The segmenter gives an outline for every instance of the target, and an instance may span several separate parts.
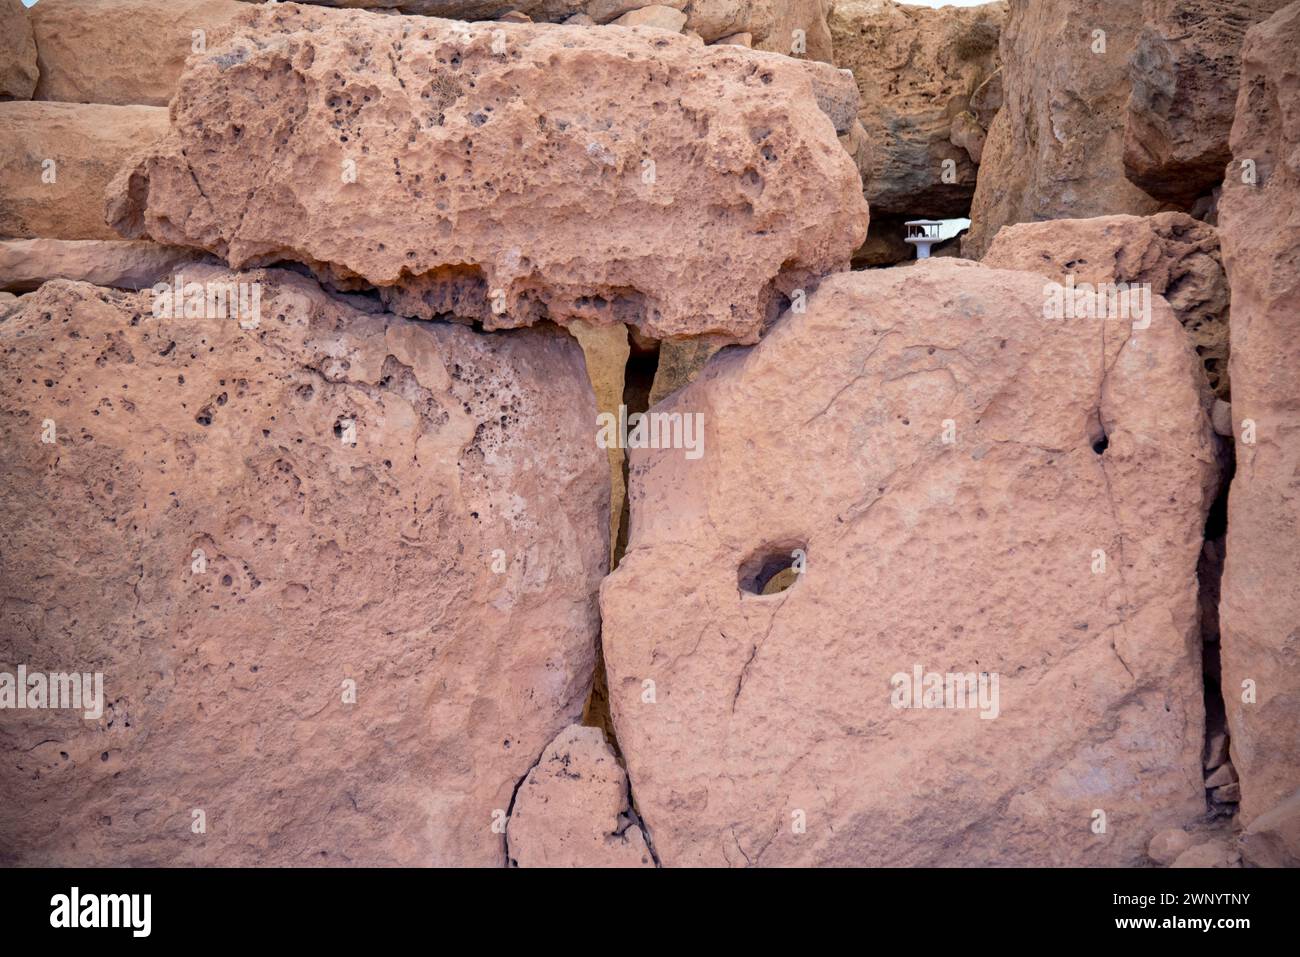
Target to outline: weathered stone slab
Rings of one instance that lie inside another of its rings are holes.
[[[410,322],[326,295],[310,279],[275,270],[240,273],[196,265],[185,276],[190,293],[242,282],[247,306],[232,317],[156,318],[154,296],[55,280],[26,296],[0,326],[0,441],[5,449],[0,510],[0,629],[6,637],[0,672],[100,672],[103,711],[87,720],[81,710],[0,709],[0,862],[11,865],[504,865],[506,813],[519,782],[557,732],[578,719],[591,683],[598,622],[595,591],[608,566],[606,461],[591,439],[595,405],[576,342],[552,329],[485,336],[461,325]]]
[[[630,547],[601,592],[612,716],[638,805],[663,865],[1139,865],[1157,831],[1187,824],[1204,814],[1201,756],[1204,725],[1195,573],[1207,508],[1217,482],[1199,361],[1167,304],[1154,298],[1145,329],[1129,321],[1044,319],[1045,277],[945,259],[826,278],[801,312],[786,313],[757,346],[716,354],[695,381],[651,410],[704,419],[703,455],[672,448],[632,450]],[[966,708],[906,708],[916,670],[928,675],[961,675]]]
[[[450,313],[494,329],[577,319],[632,323],[653,338],[719,333],[752,342],[793,291],[847,264],[868,223],[856,170],[818,104],[818,84],[852,87],[850,78],[832,68],[732,46],[709,47],[659,31],[505,23],[477,24],[265,4],[238,19],[230,40],[193,59],[176,100],[170,137],[119,182],[113,222],[126,235],[209,249],[237,267],[288,259],[305,263],[325,278],[383,287],[390,310],[418,318]]]

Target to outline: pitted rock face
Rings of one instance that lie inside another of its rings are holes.
[[[1126,104],[1129,96],[1129,64],[1142,24],[1142,0],[1010,0],[1010,12],[1000,38],[1003,104],[988,129],[970,213],[972,224],[961,249],[968,258],[981,258],[1001,226],[1014,223],[1117,214],[1149,215],[1161,205],[1126,178],[1123,161]]]
[[[868,223],[855,168],[818,104],[817,82],[852,86],[851,78],[833,68],[730,46],[709,47],[661,31],[502,23],[482,24],[278,5],[255,8],[237,20],[231,37],[190,62],[174,104],[171,136],[116,183],[111,220],[123,234],[212,250],[236,267],[294,259],[334,282],[376,285],[393,311],[420,318],[451,313],[495,329],[552,321],[630,322],[652,337],[720,334],[752,342],[792,292],[847,264]]]
[[[1148,284],[1152,295],[1165,296],[1203,361],[1211,387],[1219,398],[1228,398],[1229,294],[1216,228],[1179,212],[1167,212],[1149,216],[1120,215],[1016,224],[1001,228],[982,261],[990,267],[1040,272],[1063,284],[1069,275],[1077,283]]]
[[[994,3],[968,9],[953,7],[938,9],[903,5],[890,0],[838,0],[829,19],[837,64],[852,69],[860,92],[860,114],[871,148],[862,172],[865,194],[873,213],[907,216],[967,216],[975,186],[978,159],[955,141],[982,143],[984,129],[973,111],[972,94],[997,71],[999,34],[1007,15],[1006,3]]]
[[[521,867],[655,867],[653,857],[631,808],[626,775],[599,728],[574,725],[564,729],[546,749],[517,792],[507,831],[509,863]]]
[[[1215,467],[1196,357],[1167,304],[1155,298],[1147,329],[1122,320],[1044,320],[1044,277],[946,259],[829,277],[809,300],[805,314],[786,313],[756,347],[717,354],[695,381],[651,411],[704,415],[704,455],[693,460],[674,448],[631,452],[631,532],[628,552],[602,587],[603,635],[614,724],[640,810],[662,864],[768,865],[1139,864],[1154,833],[1204,814],[1201,759],[1203,714],[1195,570]],[[917,669],[926,674],[983,676],[990,708],[896,708]]]
[[[245,331],[234,318],[154,318],[152,292],[128,293],[58,280],[23,298],[0,327],[0,440],[5,450],[0,511],[0,575],[15,598],[2,604],[6,670],[103,672],[105,705],[98,720],[65,710],[0,710],[0,862],[51,865],[504,864],[504,818],[515,788],[555,733],[578,719],[591,682],[598,621],[595,592],[607,565],[607,463],[591,437],[595,407],[577,343],[552,329],[483,336],[463,326],[412,322],[329,298],[309,279],[275,270],[237,273],[195,266],[183,275],[191,290],[216,291],[216,283],[260,283],[260,321]]]
[[[1229,141],[1241,68],[1239,50],[1247,29],[1286,5],[1286,0],[1143,0],[1143,26],[1129,66],[1131,89],[1125,120],[1123,162],[1129,179],[1152,196],[1185,206],[1222,183],[1224,166],[1230,158]]]
[[[536,22],[560,22],[576,16],[585,18],[583,23],[608,24],[627,14],[655,5],[683,11],[688,15],[685,28],[697,34],[706,42],[714,42],[739,33],[749,33],[756,48],[791,55],[803,55],[830,63],[830,38],[825,24],[831,0],[643,0],[458,0],[305,0],[327,7],[385,9],[397,12],[470,21],[499,19],[509,13],[524,14]]]
[[[1300,44],[1300,3],[1294,3],[1249,31],[1242,49],[1242,76],[1231,140],[1233,160],[1225,177],[1219,217],[1225,264],[1232,292],[1232,404],[1237,466],[1229,499],[1227,540],[1221,603],[1223,691],[1231,733],[1231,759],[1240,777],[1242,823],[1248,824],[1286,802],[1286,816],[1300,816],[1293,794],[1300,788],[1300,681],[1295,664],[1300,637],[1300,492],[1295,479],[1300,470],[1300,309],[1300,273],[1295,262],[1300,243],[1300,132],[1295,125],[1294,105],[1300,101],[1300,77],[1294,67]],[[1270,827],[1300,832],[1294,817],[1289,826],[1272,814]],[[1300,846],[1291,841],[1290,866],[1300,865]]]

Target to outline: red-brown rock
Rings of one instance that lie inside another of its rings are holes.
[[[507,831],[508,858],[512,865],[522,867],[655,867],[655,862],[631,807],[626,775],[599,728],[573,725],[560,732],[528,774],[517,792]]]
[[[998,36],[1007,13],[1006,3],[934,9],[882,0],[839,0],[830,17],[836,64],[852,70],[860,92],[859,114],[871,146],[869,165],[861,169],[865,194],[873,214],[937,218],[967,215],[975,188],[977,160],[967,144],[983,140],[983,129],[971,108],[971,94],[998,70]]]
[[[828,22],[831,6],[830,0],[755,0],[751,22],[747,30],[754,35],[754,48],[822,62],[833,62],[833,42]],[[770,9],[771,27],[765,34],[764,29],[767,19],[764,15]]]
[[[21,0],[0,0],[0,100],[18,99],[23,100],[31,98],[38,79],[36,48],[31,24],[27,10]]]
[[[0,240],[0,290],[29,291],[52,279],[61,278],[104,286],[137,290],[151,287],[159,281],[170,281],[175,273],[197,262],[212,259],[200,251],[184,247],[165,246],[147,241],[27,239],[23,240]]]
[[[1000,230],[982,261],[995,268],[1032,270],[1062,282],[1071,275],[1076,283],[1141,283],[1149,285],[1151,294],[1165,297],[1189,335],[1204,364],[1211,387],[1220,398],[1229,394],[1229,292],[1216,229],[1183,213],[1169,212],[1145,217],[1122,215],[1010,225]]]
[[[603,635],[614,724],[639,808],[662,864],[767,865],[1143,864],[1151,836],[1204,814],[1201,762],[1203,715],[1195,572],[1215,471],[1197,359],[1167,303],[1154,298],[1147,329],[1120,320],[1045,320],[1043,276],[941,259],[826,278],[801,312],[787,312],[757,346],[717,354],[695,381],[651,410],[704,416],[703,454],[691,459],[683,449],[632,450],[630,548],[602,588]],[[895,709],[890,699],[919,666],[928,673],[986,675],[989,708]],[[799,560],[806,562],[787,590],[771,593],[777,570]]]
[[[980,259],[1000,228],[1011,223],[1120,214],[1146,215],[1158,211],[1160,203],[1126,179],[1123,161],[1125,108],[1129,95],[1129,63],[1142,22],[1142,0],[1010,0],[1010,13],[1001,35],[1003,103],[988,130],[970,214],[972,224],[962,246],[964,256]]]
[[[1300,860],[1300,789],[1269,810],[1255,818],[1241,836],[1240,844],[1243,857],[1253,865],[1263,867],[1295,867]]]
[[[222,28],[247,6],[234,0],[42,0],[30,10],[39,54],[40,74],[35,99],[85,103],[168,105],[188,56],[215,41]]]
[[[246,330],[247,310],[232,318],[155,318],[152,296],[54,280],[26,297],[0,326],[0,442],[5,450],[0,508],[0,573],[8,596],[0,609],[4,670],[103,672],[103,714],[91,721],[70,710],[0,710],[0,862],[9,865],[504,865],[506,815],[514,790],[555,733],[578,719],[591,683],[598,620],[594,590],[607,568],[607,464],[592,438],[595,405],[576,342],[552,329],[485,336],[461,325],[410,322],[326,295],[310,279],[276,270],[236,273],[195,266],[184,275],[191,283],[260,282],[260,323]]]
[[[1195,199],[1220,184],[1229,155],[1229,138],[1236,102],[1240,63],[1239,50],[1247,28],[1285,6],[1287,0],[1143,0],[1143,27],[1130,63],[1130,95],[1125,123],[1123,159],[1128,179],[1152,196],[1189,207]]]
[[[0,104],[0,178],[0,236],[23,238],[89,239],[110,240],[122,238],[105,222],[105,191],[121,165],[163,135],[167,129],[167,109],[156,107],[14,101]]]
[[[1300,131],[1294,121],[1293,105],[1300,100],[1300,76],[1294,67],[1300,46],[1300,3],[1294,3],[1249,31],[1241,53],[1243,69],[1231,139],[1232,161],[1225,179],[1218,213],[1224,260],[1232,293],[1231,361],[1237,466],[1229,497],[1226,554],[1220,604],[1223,691],[1230,731],[1232,762],[1240,778],[1242,824],[1246,825],[1291,797],[1300,785],[1300,601],[1300,489],[1296,481],[1300,462],[1300,276]]]
[[[749,33],[754,44],[767,51],[831,62],[830,39],[826,24],[830,0],[642,0],[459,0],[306,0],[313,3],[331,7],[380,9],[470,21],[496,20],[510,12],[525,14],[535,22],[574,22],[609,24],[625,15],[654,5],[671,7],[687,14],[686,29],[699,35],[706,42],[721,40],[733,34]]]
[[[230,40],[193,59],[174,104],[171,136],[118,182],[113,222],[125,235],[209,249],[237,267],[292,258],[336,282],[363,282],[383,288],[391,310],[418,317],[452,313],[494,329],[577,318],[632,323],[653,338],[717,333],[753,342],[786,295],[847,264],[868,223],[855,168],[818,103],[817,85],[852,82],[833,68],[730,46],[709,47],[660,31],[522,24],[470,24],[272,4],[240,17]]]

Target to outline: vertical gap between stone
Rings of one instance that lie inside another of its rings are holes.
[[[658,342],[641,339],[629,329],[629,355],[625,371],[623,400],[628,416],[647,411],[659,360]],[[603,635],[597,637],[597,653],[593,686],[584,710],[583,724],[601,728],[621,762],[622,753],[614,731],[609,709],[607,676],[603,651]],[[626,549],[630,511],[628,488],[629,471],[627,455],[625,449],[622,466],[625,491],[611,566],[611,572],[616,568]]]
[[[1225,557],[1228,495],[1235,470],[1234,444],[1230,438],[1225,443],[1225,458],[1223,478],[1218,494],[1207,515],[1202,551],[1198,564],[1198,594],[1201,617],[1202,662],[1205,716],[1205,739],[1203,743],[1203,771],[1207,773],[1212,769],[1207,767],[1214,752],[1224,750],[1213,745],[1220,734],[1225,742],[1228,737],[1225,703],[1221,683],[1219,612],[1220,587]],[[1236,804],[1217,804],[1206,791],[1207,810],[1211,818],[1229,817],[1236,811]]]

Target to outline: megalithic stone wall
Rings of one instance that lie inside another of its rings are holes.
[[[830,67],[731,46],[705,47],[662,31],[472,23],[262,4],[236,20],[229,38],[193,59],[174,104],[170,136],[116,183],[112,223],[125,235],[206,248],[238,267],[289,259],[306,264],[324,279],[378,285],[392,311],[419,319],[451,314],[493,329],[578,319],[633,323],[653,338],[715,333],[751,343],[794,292],[847,265],[868,224],[857,172],[819,102],[846,104],[844,124],[853,122],[852,78]]]

